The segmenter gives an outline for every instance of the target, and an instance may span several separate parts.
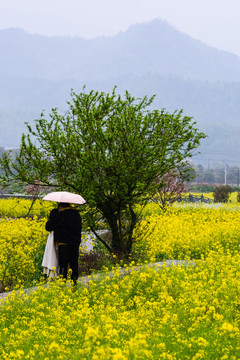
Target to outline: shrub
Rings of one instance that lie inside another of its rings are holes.
[[[237,202],[240,202],[240,191],[238,191],[237,194]]]
[[[230,195],[231,191],[232,193],[232,189],[231,187],[227,185],[223,185],[223,186],[216,187],[213,193],[214,198],[214,202],[227,203],[229,199]]]

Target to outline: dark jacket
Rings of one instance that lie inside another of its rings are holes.
[[[46,223],[45,227],[47,231],[54,231],[54,241],[59,244],[65,244],[73,246],[79,247],[81,240],[82,221],[81,217],[79,213],[74,207],[69,207],[61,211],[57,209],[53,209],[50,214],[49,219]]]

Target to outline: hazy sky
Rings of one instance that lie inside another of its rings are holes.
[[[0,0],[0,29],[15,27],[21,28],[28,32],[46,35],[77,35],[86,38],[90,38],[103,35],[111,36],[125,30],[132,24],[149,21],[158,18],[165,20],[176,28],[205,43],[221,49],[233,52],[240,56],[240,0]]]

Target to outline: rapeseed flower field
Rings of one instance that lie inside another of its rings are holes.
[[[111,360],[161,359],[166,360],[230,359],[235,360],[240,359],[240,260],[239,245],[240,231],[239,204],[175,205],[163,213],[157,204],[150,203],[142,213],[142,218],[135,231],[135,239],[132,256],[133,262],[128,266],[123,262],[112,268],[111,274],[106,271],[100,276],[96,275],[89,276],[85,282],[80,282],[74,292],[71,282],[66,283],[59,279],[40,284],[34,291],[26,292],[22,289],[40,270],[39,265],[46,241],[46,233],[44,229],[45,218],[36,217],[15,219],[3,217],[0,221],[0,234],[1,248],[4,255],[0,254],[0,280],[9,281],[9,285],[19,289],[11,292],[7,298],[0,301],[0,359],[10,359]],[[151,266],[146,264],[166,259],[194,260],[188,264],[165,266],[167,264]]]
[[[156,268],[145,266],[141,270],[137,269],[125,275],[121,275],[119,269],[115,270],[112,277],[93,278],[85,284],[79,285],[75,292],[59,279],[46,286],[40,286],[34,291],[26,295],[13,293],[3,302],[0,311],[0,359],[58,359],[62,360],[83,359],[105,360],[146,359],[195,359],[240,359],[240,290],[239,253],[233,256],[211,253],[205,262],[199,260],[195,266],[176,266]]]
[[[47,217],[53,205],[51,202],[38,200],[34,201],[34,203],[30,200],[22,198],[20,199],[14,198],[10,198],[8,199],[0,199],[0,218],[7,217],[14,217],[12,218],[21,217],[26,217],[30,209],[30,212],[29,217],[35,216],[42,217]]]
[[[0,290],[6,291],[13,288],[13,287],[18,288],[22,286],[26,286],[33,283],[34,280],[39,280],[42,271],[41,264],[47,237],[47,233],[45,230],[45,219],[39,219],[35,218],[31,219],[27,218],[21,218],[17,219],[9,218],[1,218],[0,222]]]
[[[160,213],[157,205],[153,203],[148,205],[142,220],[138,225],[135,231],[135,240],[134,251],[140,255],[140,258],[151,262],[167,259],[205,259],[211,250],[217,251],[219,253],[229,253],[234,254],[239,252],[240,248],[240,215],[239,217],[240,206],[236,204],[208,204],[204,205],[198,204],[176,205],[170,208],[164,213]]]

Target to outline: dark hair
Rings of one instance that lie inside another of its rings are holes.
[[[59,203],[58,206],[58,208],[62,207],[63,208],[69,207],[71,205],[68,203]]]

